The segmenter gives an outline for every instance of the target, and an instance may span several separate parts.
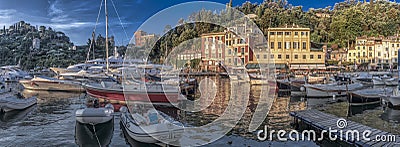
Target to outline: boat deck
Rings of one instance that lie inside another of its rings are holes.
[[[346,119],[347,125],[342,129],[338,128],[338,120],[343,119],[330,114],[324,113],[320,111],[310,109],[312,110],[306,110],[289,113],[294,118],[296,123],[299,120],[309,126],[313,129],[317,131],[327,130],[339,130],[331,133],[338,136],[338,140],[341,140],[351,145],[362,146],[400,146],[400,136],[392,134],[391,133],[376,129],[366,126]],[[360,140],[350,138],[347,141],[346,137],[345,132],[351,130],[357,130],[360,134]],[[380,141],[380,142],[374,140],[378,135],[382,136],[383,135],[387,135],[385,136],[391,135],[395,136],[395,141],[389,142]],[[367,130],[371,130],[370,140],[363,140],[363,132]],[[340,130],[343,130],[343,135],[340,135]]]

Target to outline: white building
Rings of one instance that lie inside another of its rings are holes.
[[[40,39],[36,38],[34,38],[32,42],[32,48],[35,49],[40,49]]]

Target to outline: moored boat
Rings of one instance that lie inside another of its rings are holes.
[[[386,86],[397,86],[398,84],[399,83],[397,78],[388,78],[390,79],[385,79],[384,82]]]
[[[351,92],[350,93],[348,100],[351,105],[362,105],[371,104],[380,103],[381,99],[381,95],[384,95],[393,93],[393,89],[389,88],[367,88],[369,89],[364,89]]]
[[[378,77],[373,77],[372,79],[373,85],[385,85],[385,82],[382,78]]]
[[[306,93],[307,97],[311,97],[320,98],[336,96],[345,96],[347,92],[349,92],[361,89],[363,86],[364,85],[359,83],[347,84],[348,85],[344,84],[333,83],[329,84],[315,84],[313,85],[309,84],[305,84],[304,86],[306,89]]]
[[[20,80],[20,82],[24,87],[24,88],[32,90],[38,90],[57,91],[65,91],[82,92],[85,90],[81,85],[81,83],[79,82],[65,80],[61,80],[53,78],[42,76],[36,76],[32,79],[28,80]]]
[[[141,83],[137,83],[133,82],[133,85],[126,86],[125,90],[122,85],[115,82],[101,82],[99,83],[88,83],[83,85],[86,90],[87,94],[93,97],[105,100],[111,102],[109,103],[125,104],[129,101],[132,101],[148,103],[151,102],[152,104],[163,105],[171,105],[171,103],[177,103],[181,99],[185,97],[180,94],[179,86],[173,86],[165,84],[159,84],[155,83],[151,84]]]
[[[386,101],[388,102],[389,107],[400,107],[400,95],[382,95],[382,98]]]
[[[79,109],[75,112],[76,120],[81,123],[86,124],[90,124],[94,125],[98,124],[105,123],[112,120],[113,118],[114,109],[113,105],[109,104],[108,104],[103,108],[89,108]]]
[[[132,115],[127,109],[127,107],[123,107],[120,109],[121,115],[121,123],[127,132],[128,135],[133,139],[140,142],[149,143],[157,143],[160,139],[164,143],[173,142],[181,138],[184,131],[184,128],[182,124],[160,111],[158,111],[152,108],[146,111],[147,117],[135,112]]]
[[[27,108],[37,103],[37,100],[35,96],[27,98],[26,98],[19,94],[15,94],[17,95],[12,95],[6,96],[2,98],[0,98],[0,107],[1,111],[6,112],[12,111],[15,110],[22,110]]]

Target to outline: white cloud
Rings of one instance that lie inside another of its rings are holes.
[[[63,13],[64,11],[62,9],[58,8],[59,1],[57,0],[53,1],[48,1],[49,5],[48,14],[50,16],[56,16]]]
[[[90,22],[73,22],[71,23],[56,23],[48,24],[53,28],[63,30],[67,30],[71,29],[80,28],[94,26],[94,23]]]

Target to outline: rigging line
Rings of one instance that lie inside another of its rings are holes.
[[[93,37],[93,33],[97,32],[96,31],[96,30],[98,23],[100,15],[102,8],[102,7],[104,0],[102,0],[100,4],[98,14],[96,20],[96,21],[92,35]],[[90,57],[90,51],[92,47],[94,42],[94,38],[92,37],[92,39],[91,43],[89,47],[89,51],[88,52],[86,61],[88,61]],[[94,47],[93,49],[93,54],[94,52]]]
[[[95,137],[96,137],[97,142],[99,146],[100,147],[101,147],[101,144],[97,135],[96,128],[95,130],[95,125],[93,124],[89,124],[92,125]]]
[[[129,39],[124,26],[122,22],[118,12],[114,4],[113,0],[111,0],[113,7],[116,13],[121,25],[127,39]]]

